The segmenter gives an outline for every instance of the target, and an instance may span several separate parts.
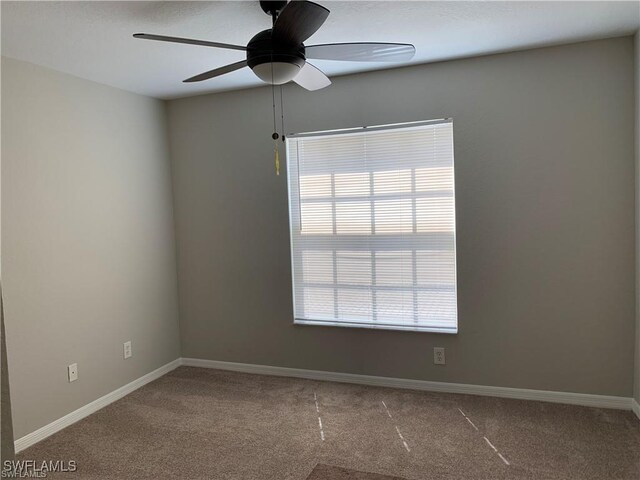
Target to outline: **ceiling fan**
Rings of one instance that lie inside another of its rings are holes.
[[[202,73],[184,80],[184,82],[199,82],[235,71],[248,66],[264,82],[274,85],[281,85],[292,80],[307,90],[317,90],[330,85],[331,81],[321,70],[306,61],[312,59],[360,62],[401,62],[410,60],[415,55],[415,48],[412,44],[392,43],[337,43],[305,46],[304,42],[319,29],[326,20],[330,12],[327,8],[312,2],[303,0],[282,1],[259,1],[263,11],[272,17],[272,28],[260,32],[251,39],[246,47],[238,45],[175,37],[141,33],[133,34],[135,38],[246,51],[246,59]]]

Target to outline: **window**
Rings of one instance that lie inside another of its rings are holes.
[[[452,123],[449,119],[407,124],[289,135],[287,140],[294,307],[295,323],[457,333],[455,227],[455,210]]]

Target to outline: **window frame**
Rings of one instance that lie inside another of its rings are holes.
[[[399,331],[457,334],[459,330],[457,248],[457,226],[455,180],[455,163],[453,129],[453,120],[449,118],[432,120],[321,131],[287,134],[286,139],[286,157],[289,163],[294,161],[291,155],[290,140],[308,137],[317,137],[333,135],[409,128],[447,123],[451,124],[451,141],[452,157],[451,161],[452,177],[451,197],[453,202],[453,290],[455,298],[455,328],[421,324],[411,324],[385,323],[376,321],[375,300],[372,300],[371,318],[368,323],[348,320],[296,318],[296,261],[294,253],[294,228],[302,228],[302,214],[301,210],[294,215],[292,204],[292,181],[290,164],[287,169],[287,186],[289,217],[293,318],[294,325],[303,325]],[[331,173],[331,196],[333,232],[325,234],[329,237],[336,238],[345,243],[353,243],[353,248],[349,247],[350,251],[360,251],[371,252],[372,265],[376,264],[376,253],[385,249],[371,249],[371,244],[363,245],[358,235],[336,233],[336,216],[335,173]],[[414,239],[417,234],[433,241],[434,233],[419,233],[415,231],[417,209],[415,201],[419,198],[429,198],[429,194],[420,193],[415,190],[415,167],[411,171],[412,190],[410,195],[393,193],[388,196],[391,201],[395,196],[404,199],[409,198],[412,204],[411,213],[415,230],[411,232]],[[416,284],[417,257],[416,250],[412,250],[411,262],[415,280],[411,286],[414,297],[419,289]],[[368,195],[358,196],[359,201],[374,203],[380,196],[373,193],[373,178],[369,183],[371,191]],[[322,285],[322,288],[330,288],[337,292],[337,280],[336,253],[335,248],[332,253],[334,258],[333,284]],[[394,246],[402,243],[403,232],[395,234],[386,234],[380,242],[388,243],[391,236],[398,236]],[[296,167],[297,203],[301,206],[300,183],[300,169]],[[348,289],[362,289],[371,291],[371,286],[360,286],[349,284]],[[375,235],[375,218],[373,218],[371,235]],[[304,236],[299,233],[297,242],[305,242]],[[376,285],[374,290],[385,290],[385,286]],[[397,291],[406,291],[409,287],[397,287]],[[436,198],[443,198],[443,195],[432,195]],[[414,300],[414,316],[417,313]],[[299,278],[299,282],[308,283]],[[336,302],[334,308],[339,308]],[[319,234],[314,234],[314,239]]]

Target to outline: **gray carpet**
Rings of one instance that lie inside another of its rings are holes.
[[[474,396],[432,393],[253,375],[183,366],[19,454],[19,459],[77,461],[77,474],[49,474],[48,478],[117,479],[156,479],[161,478],[247,480],[341,480],[347,478],[362,480],[403,479],[558,479],[636,480],[640,478],[640,422],[631,412]]]

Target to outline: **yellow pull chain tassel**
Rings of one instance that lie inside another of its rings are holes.
[[[278,144],[276,139],[274,142],[274,155],[275,171],[277,176],[281,175],[280,174],[280,164],[279,157]]]

